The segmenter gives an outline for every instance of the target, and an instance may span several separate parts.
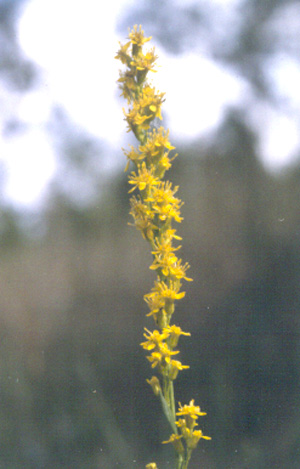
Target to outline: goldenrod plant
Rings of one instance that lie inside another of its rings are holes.
[[[180,210],[183,203],[176,195],[178,187],[173,187],[171,182],[164,180],[165,172],[170,169],[172,162],[177,155],[170,157],[170,152],[174,149],[169,140],[169,131],[154,125],[158,120],[162,120],[161,107],[164,101],[164,93],[158,92],[147,79],[148,72],[154,72],[157,58],[154,48],[144,51],[144,46],[152,37],[146,38],[141,27],[136,26],[129,32],[128,41],[124,45],[120,44],[120,48],[116,56],[126,67],[125,71],[120,71],[119,84],[128,106],[124,112],[129,131],[133,132],[138,142],[136,147],[132,146],[124,152],[127,158],[126,170],[133,164],[133,170],[129,175],[130,193],[137,192],[130,200],[131,212],[135,226],[150,245],[154,261],[150,267],[157,275],[152,290],[143,297],[150,310],[147,316],[153,317],[156,328],[152,331],[146,328],[141,346],[149,353],[148,359],[152,369],[156,370],[158,375],[147,380],[155,395],[159,398],[163,412],[170,425],[172,434],[164,443],[172,443],[176,456],[176,469],[187,469],[192,453],[201,438],[209,440],[197,426],[198,417],[206,414],[191,400],[187,406],[180,403],[176,411],[174,392],[174,384],[179,372],[189,368],[174,357],[179,354],[178,345],[180,336],[190,336],[190,332],[183,332],[180,327],[172,323],[176,301],[184,298],[185,292],[181,291],[182,281],[192,281],[187,275],[189,265],[178,258],[178,251],[182,247],[173,245],[181,240],[173,226],[174,222],[180,223],[183,219]],[[156,463],[152,462],[146,465],[146,469],[158,469]]]

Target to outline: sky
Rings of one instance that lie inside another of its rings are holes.
[[[18,40],[26,56],[37,64],[41,79],[37,87],[25,94],[10,94],[10,112],[15,114],[26,126],[26,131],[16,137],[0,138],[0,153],[5,163],[7,177],[3,195],[18,207],[39,206],[46,194],[47,184],[55,174],[56,166],[55,151],[47,133],[47,127],[54,105],[62,106],[75,124],[106,143],[113,151],[122,147],[126,133],[126,125],[123,119],[122,108],[124,104],[118,97],[119,93],[116,82],[120,65],[114,58],[119,42],[126,42],[127,30],[122,38],[116,32],[117,22],[126,7],[135,2],[131,0],[112,0],[104,4],[98,0],[32,0],[25,5],[18,24]],[[206,56],[189,53],[177,56],[169,56],[155,44],[159,60],[158,73],[152,74],[153,82],[160,91],[166,92],[164,111],[171,136],[188,141],[215,130],[228,106],[234,106],[242,100],[251,102],[252,97],[246,83],[229,71],[219,67]],[[281,169],[291,160],[294,150],[299,143],[299,130],[291,116],[280,114],[271,108],[265,107],[248,117],[260,134],[260,151],[266,166]],[[286,88],[286,81],[290,85],[287,89],[299,88],[300,70],[292,70],[294,65],[281,61],[270,65],[278,87]],[[217,6],[236,2],[239,0],[212,0]],[[201,86],[199,86],[199,71],[201,71]],[[0,97],[5,91],[0,87]],[[148,37],[152,31],[144,31]],[[291,84],[291,75],[296,79]]]

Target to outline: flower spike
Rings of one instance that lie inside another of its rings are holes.
[[[187,469],[191,454],[201,438],[210,439],[194,428],[197,424],[198,417],[206,414],[191,400],[188,406],[179,404],[178,413],[175,408],[174,383],[180,372],[189,368],[173,357],[179,354],[177,347],[180,336],[190,336],[190,332],[183,332],[180,327],[171,323],[175,310],[176,302],[184,298],[185,292],[181,290],[183,281],[192,281],[186,273],[190,266],[179,258],[180,245],[174,245],[181,239],[176,233],[173,223],[181,223],[183,219],[180,210],[183,203],[177,196],[178,186],[173,187],[170,181],[164,180],[165,174],[171,167],[174,159],[177,155],[169,156],[175,148],[169,141],[169,131],[162,127],[156,128],[157,119],[162,120],[161,110],[165,94],[157,91],[147,79],[149,72],[155,72],[157,58],[154,48],[145,51],[143,46],[150,41],[152,37],[145,37],[141,26],[135,25],[129,33],[128,42],[121,44],[116,57],[127,68],[121,72],[118,81],[122,96],[126,99],[128,106],[124,113],[129,132],[133,133],[138,142],[136,146],[130,146],[128,150],[123,150],[127,160],[125,171],[134,166],[128,177],[130,187],[129,193],[136,192],[130,200],[132,218],[136,227],[141,233],[144,239],[148,241],[153,258],[150,268],[157,276],[151,291],[143,296],[150,310],[147,316],[152,316],[156,327],[152,332],[146,327],[144,334],[145,340],[140,345],[149,354],[147,358],[153,369],[158,372],[160,377],[154,376],[148,381],[154,393],[160,400],[163,412],[173,432],[169,439],[163,443],[172,443],[176,456],[176,469]],[[146,469],[158,469],[155,462],[146,465]],[[176,421],[177,416],[182,417]]]

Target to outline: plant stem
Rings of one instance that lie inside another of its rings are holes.
[[[184,468],[183,463],[184,465],[184,456],[182,454],[178,454],[177,457],[176,465],[176,469],[182,469]]]

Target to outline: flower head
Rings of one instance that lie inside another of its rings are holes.
[[[194,430],[191,434],[189,438],[187,440],[187,447],[190,449],[195,449],[198,443],[201,438],[208,440],[211,440],[211,437],[203,435],[203,434],[202,430]]]
[[[155,50],[156,49],[152,48],[153,49],[145,54],[140,54],[134,57],[133,58],[130,63],[130,66],[138,71],[143,71],[146,73],[149,71],[155,71],[153,67],[157,58],[155,54]]]
[[[151,194],[148,198],[147,201],[151,202],[153,210],[157,213],[159,220],[163,222],[167,225],[169,225],[173,218],[177,222],[181,222],[182,218],[180,215],[180,209],[183,204],[180,199],[173,196],[177,192],[178,186],[172,189],[172,184],[169,182],[162,182]]]
[[[141,163],[143,164],[139,167],[137,174],[136,172],[132,172],[129,178],[129,184],[133,185],[133,188],[128,192],[132,192],[137,188],[141,191],[148,190],[161,183],[160,182],[159,180],[153,176],[153,170],[146,167],[145,163]]]
[[[147,205],[143,202],[140,196],[137,197],[133,196],[130,200],[131,208],[130,213],[134,219],[136,228],[141,231],[143,238],[151,241],[154,237],[154,233],[157,229],[157,226],[153,222],[153,215],[151,211]]]
[[[140,344],[143,348],[149,351],[155,349],[159,350],[161,345],[169,335],[169,333],[165,332],[161,334],[159,331],[155,330],[151,333],[146,327],[145,329],[146,333],[144,333],[144,337],[148,340],[147,341]]]
[[[168,373],[169,379],[174,380],[176,379],[179,371],[191,368],[187,365],[182,365],[182,363],[180,361],[176,360],[170,360],[169,358],[165,360],[169,363],[169,368]]]
[[[133,29],[130,32],[128,38],[129,38],[131,43],[139,46],[143,46],[146,42],[150,41],[152,37],[147,37],[149,38],[144,37],[144,32],[142,29],[141,25],[139,26],[139,30],[137,25],[134,25]]]
[[[180,402],[179,405],[179,411],[175,414],[178,416],[182,416],[183,418],[176,422],[177,426],[181,427],[183,433],[187,431],[192,431],[197,424],[197,422],[198,416],[202,416],[206,415],[206,413],[201,411],[199,406],[195,406],[194,404],[194,400],[191,400],[189,404],[190,405],[186,405],[182,406]],[[190,433],[188,432],[185,434],[187,435]]]
[[[197,416],[202,416],[206,415],[206,413],[201,411],[199,406],[195,406],[194,403],[194,399],[192,399],[189,404],[190,405],[184,405],[183,407],[179,401],[179,412],[176,413],[176,415],[181,416],[188,416],[193,419],[195,420],[199,417]]]
[[[169,439],[170,440],[164,441],[161,443],[166,444],[171,443],[174,447],[177,453],[182,453],[184,452],[184,448],[181,441],[182,435],[174,434],[172,434]]]
[[[171,159],[169,156],[169,152],[175,148],[170,144],[169,139],[169,131],[166,131],[162,126],[158,129],[153,128],[153,131],[149,131],[147,140],[144,144],[139,147],[140,152],[144,154],[146,158],[147,162],[155,167],[155,173],[162,179],[166,170],[170,169],[171,163],[177,155],[174,155]]]
[[[124,153],[127,158],[127,163],[125,169],[126,172],[128,168],[131,160],[135,165],[138,168],[145,159],[145,155],[137,149],[131,145],[130,146],[130,151],[127,151],[123,149]]]
[[[175,325],[171,325],[173,326],[167,326],[167,327],[163,329],[163,332],[169,333],[169,344],[171,348],[173,348],[177,346],[180,335],[190,336],[192,334],[184,332],[183,332],[180,327],[179,327]]]
[[[161,392],[160,382],[156,376],[153,376],[150,380],[146,380],[148,384],[150,384],[155,395],[158,396]]]
[[[168,348],[167,344],[163,343],[162,342],[159,346],[159,350],[157,351],[152,352],[151,356],[146,358],[152,363],[152,368],[157,367],[155,366],[159,365],[159,370],[162,372],[164,368],[168,365],[169,359],[171,356],[179,353],[179,351],[173,351]]]
[[[129,46],[130,46],[130,42],[127,42],[127,43],[123,45],[119,42],[120,48],[115,57],[115,59],[119,59],[120,60],[122,64],[129,65],[131,60],[131,58],[128,52]]]
[[[168,285],[165,281],[156,281],[152,290],[152,291],[144,296],[145,301],[148,303],[150,310],[149,316],[157,313],[161,309],[163,309],[166,315],[171,316],[174,311],[174,301],[182,298],[185,296],[185,292],[180,292],[181,285],[180,282],[176,282],[170,281]]]

